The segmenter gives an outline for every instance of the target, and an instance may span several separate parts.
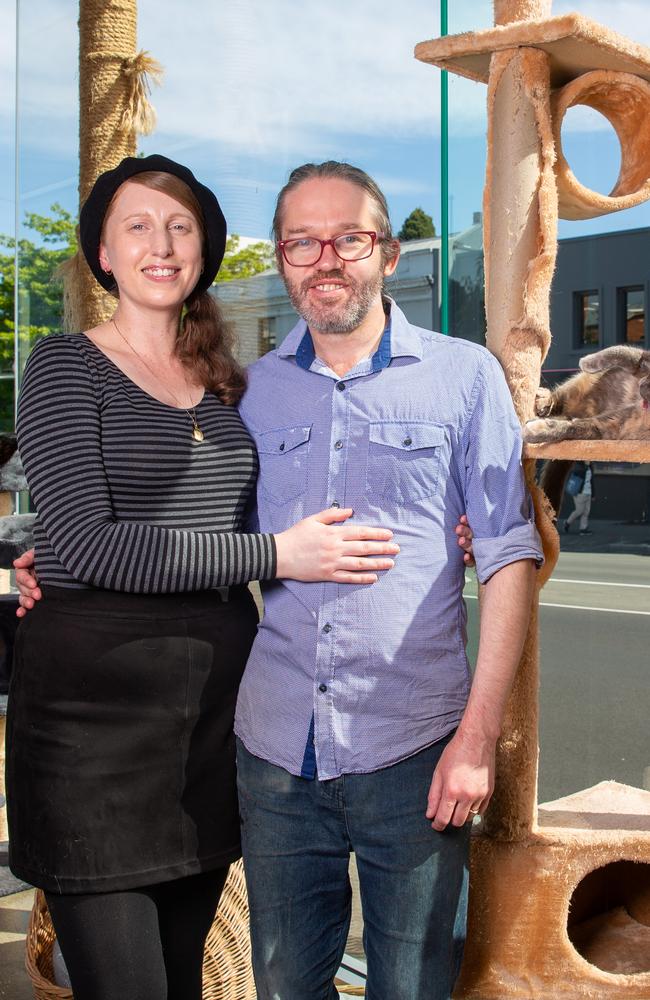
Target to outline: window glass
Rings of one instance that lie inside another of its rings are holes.
[[[12,431],[14,422],[14,371],[15,245],[15,151],[16,51],[15,0],[0,0],[0,22],[3,27],[0,37],[0,432]]]
[[[619,289],[619,340],[632,345],[643,347],[645,340],[645,289],[641,287]]]
[[[260,317],[258,320],[258,351],[260,356],[272,350],[277,346],[276,339],[276,317]]]
[[[30,351],[37,339],[62,328],[63,294],[58,268],[74,249],[77,216],[78,152],[78,8],[71,0],[36,0],[17,4],[17,132],[19,139],[16,155],[16,225],[12,227],[17,239],[16,261],[18,280],[16,297],[15,364],[19,379]]]
[[[578,347],[598,345],[600,336],[600,300],[597,292],[575,292],[574,296],[576,323],[576,338]]]
[[[439,322],[439,74],[413,58],[413,45],[440,32],[438,0],[407,0],[393,7],[364,0],[334,0],[325,7],[288,0],[248,0],[227,4],[196,0],[189,6],[164,0],[138,0],[138,43],[164,66],[163,85],[153,87],[151,99],[157,113],[156,131],[138,142],[140,153],[161,152],[185,163],[218,194],[232,236],[215,291],[238,335],[240,357],[246,364],[282,341],[297,319],[276,270],[269,237],[275,197],[293,167],[308,161],[347,160],[372,173],[386,194],[395,231],[411,218],[405,237],[403,259],[389,289],[412,320],[430,329]],[[55,277],[57,264],[70,252],[78,210],[78,0],[34,0],[19,4],[18,211],[11,206],[14,155],[2,157],[2,231],[15,236],[14,213],[19,221],[18,355],[15,361],[20,372],[35,339],[61,328],[61,288]],[[358,906],[352,931],[358,953],[362,952]],[[11,345],[7,359],[0,356],[0,393],[3,371],[11,369]],[[13,302],[6,321],[9,345],[13,338]],[[16,48],[8,33],[3,32],[1,45]],[[9,88],[2,89],[11,122]]]
[[[440,274],[440,74],[411,56],[416,42],[439,35],[439,0],[409,0],[379,7],[370,0],[334,0],[325,7],[288,0],[242,0],[234,5],[194,0],[190,7],[167,0],[139,0],[138,44],[162,63],[166,75],[150,96],[159,116],[155,133],[138,141],[141,153],[162,152],[183,162],[218,193],[232,234],[216,293],[236,329],[242,361],[249,362],[281,342],[296,320],[275,267],[269,235],[275,197],[293,167],[309,160],[346,159],[371,172],[387,195],[395,231],[402,231],[403,255],[388,288],[414,323],[439,328],[441,282],[447,283],[450,333],[483,344],[485,335],[481,209],[485,167],[486,87],[449,75],[448,274]],[[574,502],[567,496],[560,515],[562,551],[554,577],[542,595],[540,800],[544,801],[610,777],[649,788],[646,703],[637,693],[646,689],[648,591],[647,572],[650,466],[595,464],[590,517],[581,535],[579,519],[563,529]],[[72,249],[78,209],[78,0],[0,0],[3,30],[0,34],[0,419],[0,431],[13,427],[13,367],[20,373],[35,339],[61,328],[62,293],[56,270]],[[552,344],[542,376],[551,385],[576,372],[581,354],[622,341],[641,346],[650,253],[650,209],[648,205],[579,223],[562,221],[551,305]],[[607,120],[579,107],[566,118],[562,134],[565,153],[579,180],[608,192],[621,161],[616,138]],[[645,0],[613,0],[609,3],[555,0],[554,15],[576,9],[643,43],[650,44],[650,27]],[[449,33],[492,26],[492,0],[449,3]],[[478,617],[475,582],[470,575],[467,592],[471,656],[475,658]],[[349,949],[363,959],[357,889]],[[18,9],[18,48],[13,21]]]

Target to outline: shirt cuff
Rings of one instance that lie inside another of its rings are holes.
[[[486,583],[493,574],[508,564],[525,559],[533,559],[539,569],[543,564],[544,558],[541,540],[534,523],[530,522],[515,527],[503,535],[495,537],[474,538],[472,544],[478,579],[481,584]]]

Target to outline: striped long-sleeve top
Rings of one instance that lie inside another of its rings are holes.
[[[39,342],[27,362],[19,403],[17,428],[19,449],[33,501],[39,514],[35,525],[36,570],[42,583],[71,588],[92,586],[135,593],[164,593],[190,591],[274,577],[276,561],[273,535],[244,533],[244,514],[255,485],[258,464],[254,446],[235,408],[224,405],[215,395],[207,391],[195,411],[206,440],[194,442],[189,412],[164,404],[141,389],[83,334],[56,334]]]

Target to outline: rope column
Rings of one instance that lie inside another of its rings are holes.
[[[126,156],[135,156],[137,133],[150,133],[155,123],[154,113],[148,101],[148,77],[158,80],[163,70],[146,52],[137,52],[137,0],[80,0],[79,27],[80,38],[79,59],[80,93],[79,151],[79,197],[82,204],[99,174],[114,167]],[[99,287],[80,253],[64,267],[66,327],[71,330],[87,329],[107,319],[114,310],[115,300]]]

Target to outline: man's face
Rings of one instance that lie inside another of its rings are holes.
[[[280,269],[290,300],[298,313],[314,333],[349,333],[359,326],[373,305],[380,302],[384,276],[392,273],[397,265],[397,257],[384,266],[377,243],[371,256],[359,261],[344,261],[338,258],[331,245],[325,247],[322,257],[316,264],[306,267],[295,267],[281,259]],[[357,185],[345,180],[332,178],[313,178],[303,182],[285,196],[283,207],[281,240],[306,236],[329,239],[349,232],[378,230],[373,210],[374,204],[369,194]]]

